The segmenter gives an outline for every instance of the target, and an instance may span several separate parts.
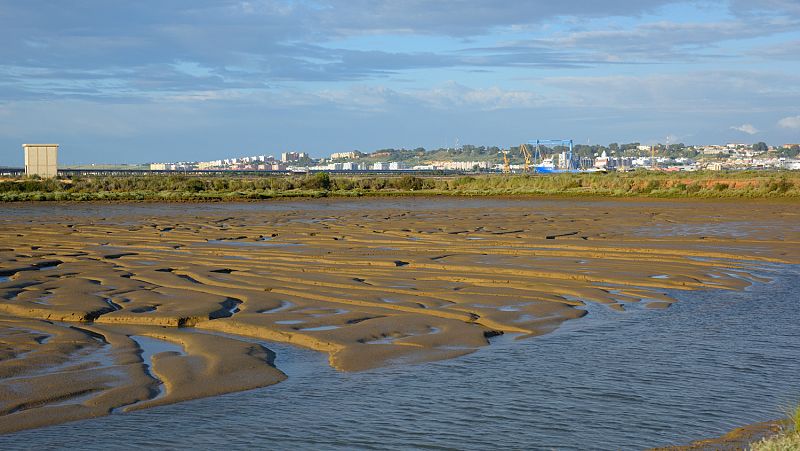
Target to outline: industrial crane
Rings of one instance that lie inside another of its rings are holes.
[[[528,144],[521,144],[519,147],[522,154],[524,158],[524,172],[527,173],[529,172],[532,161],[532,154]]]
[[[525,144],[521,144],[519,147],[521,153],[524,158],[524,172],[528,173],[530,170],[532,162],[532,154],[529,145]],[[510,150],[503,150],[503,173],[511,173],[510,161],[508,157]]]
[[[539,173],[568,172],[575,172],[579,170],[579,163],[574,161],[573,148],[573,142],[571,139],[561,140],[537,140],[529,141],[520,145],[519,150],[524,160],[524,173],[534,172]],[[541,159],[544,164],[541,148],[543,146],[563,146],[569,148],[564,154],[564,167],[556,168],[552,166],[546,166],[542,164],[535,166],[537,160]],[[508,155],[512,151],[510,150],[503,150],[503,173],[511,173],[510,161]]]
[[[536,172],[546,173],[555,172],[560,172],[564,171],[569,172],[574,171],[578,169],[578,165],[573,159],[573,140],[534,140],[519,145],[519,150],[524,160],[523,173]],[[562,169],[553,169],[542,166],[533,167],[536,160],[542,158],[542,154],[540,150],[540,146],[553,146],[551,145],[568,146],[568,150],[565,154],[565,160],[566,167]],[[508,155],[511,150],[503,150],[503,173],[511,173],[510,161]]]

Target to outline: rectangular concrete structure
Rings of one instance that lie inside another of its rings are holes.
[[[57,162],[58,144],[23,144],[25,163],[25,172],[27,176],[37,175],[41,177],[57,177]]]

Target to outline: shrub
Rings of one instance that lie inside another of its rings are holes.
[[[695,182],[689,185],[688,185],[686,189],[687,193],[695,193],[699,192],[702,188],[698,183]]]
[[[303,182],[302,186],[307,189],[318,189],[329,190],[331,187],[331,180],[329,174],[326,172],[320,172],[307,177]]]
[[[346,178],[337,178],[333,180],[333,185],[334,189],[339,190],[343,190],[347,191],[352,190],[357,186],[352,179]]]
[[[412,176],[404,176],[395,182],[395,188],[403,190],[420,190],[424,188],[424,180],[418,177]]]
[[[793,187],[793,183],[789,181],[784,177],[782,177],[776,181],[771,181],[768,186],[768,192],[774,192],[783,194]]]
[[[202,180],[196,179],[191,179],[186,184],[186,190],[189,192],[196,193],[205,190],[205,184]]]

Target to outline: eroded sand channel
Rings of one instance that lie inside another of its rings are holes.
[[[67,205],[4,206],[0,232],[0,342],[3,346],[0,365],[1,433],[273,384],[286,377],[272,365],[272,353],[261,346],[232,338],[231,334],[289,343],[328,353],[331,365],[346,372],[399,362],[408,363],[457,357],[488,344],[487,336],[514,332],[524,338],[552,331],[564,321],[585,315],[584,303],[601,304],[620,311],[635,305],[662,309],[674,301],[662,290],[743,289],[755,280],[748,272],[751,262],[799,262],[797,205],[771,202],[608,202],[421,199],[395,200],[373,199],[270,204],[186,205],[94,205],[88,213]],[[148,337],[172,344],[182,352],[159,352],[145,359],[136,337]],[[203,329],[207,334],[192,333],[185,328]]]

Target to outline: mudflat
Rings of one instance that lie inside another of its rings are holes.
[[[552,331],[565,321],[583,316],[588,301],[621,311],[633,303],[660,310],[675,302],[664,290],[741,290],[758,280],[747,271],[756,262],[800,263],[800,211],[793,201],[620,200],[616,201],[409,198],[320,200],[242,204],[73,204],[3,205],[0,230],[0,433],[266,386],[285,379],[263,341],[280,341],[328,353],[331,366],[344,371],[358,371],[389,364],[407,364],[458,357],[488,345],[490,336],[509,333],[524,339]]]

